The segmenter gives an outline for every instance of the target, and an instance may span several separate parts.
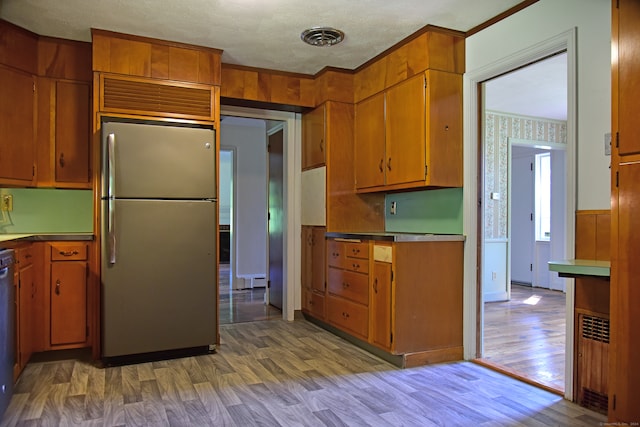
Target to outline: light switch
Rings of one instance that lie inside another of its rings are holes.
[[[397,212],[397,202],[395,201],[391,201],[390,206],[390,213],[391,215],[395,215]]]

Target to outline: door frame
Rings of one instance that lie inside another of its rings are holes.
[[[271,220],[269,216],[267,227],[266,275],[267,286],[267,290],[265,293],[265,303],[270,305],[270,269],[271,261],[270,232],[269,232]],[[283,131],[283,157],[286,150],[286,124],[281,121],[280,123],[272,128],[268,128],[266,133],[267,137],[267,144],[269,144],[269,136],[273,135],[281,130]],[[270,179],[270,152],[267,148],[267,160],[266,158],[267,166],[267,180],[266,184],[267,204],[266,209],[268,213],[270,210],[270,187],[269,183]],[[283,313],[284,311],[284,297],[285,293],[284,282],[284,275],[283,278]],[[286,180],[286,171],[283,171],[283,180]],[[283,251],[283,273],[284,271],[284,249]],[[283,197],[284,195],[284,187],[283,189]]]
[[[231,289],[235,289],[234,284],[235,272],[237,268],[235,264],[236,260],[235,252],[236,242],[236,238],[235,227],[237,223],[237,211],[235,208],[235,204],[237,200],[237,147],[231,146],[226,146],[220,145],[220,151],[231,152],[232,160],[231,168],[232,166],[231,177],[232,175],[231,196],[230,242],[230,259],[229,263],[232,274],[229,277],[229,284]],[[220,200],[218,200],[219,206],[220,204]]]
[[[301,188],[300,184],[301,174],[301,115],[298,113],[231,106],[222,105],[220,115],[270,120],[276,120],[284,122],[284,186],[283,190],[284,198],[283,263],[283,303],[282,318],[293,322],[296,309],[300,309],[301,301],[300,270],[300,258],[301,242],[299,237],[301,232]]]
[[[576,170],[577,108],[577,32],[575,27],[556,36],[510,55],[477,70],[473,72],[465,73],[463,80],[464,118],[464,160],[463,219],[466,242],[464,252],[464,334],[463,338],[465,359],[470,360],[478,356],[479,345],[482,341],[482,326],[483,322],[482,299],[479,293],[482,273],[479,262],[479,217],[481,205],[481,194],[478,189],[479,175],[479,159],[481,159],[481,135],[480,118],[482,114],[480,103],[481,83],[490,79],[563,51],[567,51],[567,67],[568,71],[567,90],[568,103],[567,110],[567,145],[566,160],[567,168],[566,183],[567,211],[565,235],[565,256],[568,260],[574,257],[575,246]],[[573,400],[573,344],[574,324],[573,314],[574,298],[574,287],[572,281],[567,281],[566,304],[566,331],[567,337],[565,349],[565,398]]]

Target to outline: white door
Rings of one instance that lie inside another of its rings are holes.
[[[518,156],[518,147],[514,147],[512,159],[511,199],[511,237],[510,241],[511,253],[511,281],[530,285],[533,283],[534,237],[534,195],[535,191],[533,165],[534,158],[532,155]]]

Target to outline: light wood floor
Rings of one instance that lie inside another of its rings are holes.
[[[264,322],[241,323],[221,326],[222,344],[216,354],[119,367],[99,368],[80,360],[46,361],[28,364],[17,384],[14,396],[0,426],[10,426],[305,426],[599,426],[605,421],[605,417],[573,404],[555,395],[469,362],[442,364],[401,370],[361,350],[338,337],[302,320],[291,322],[272,320]]]
[[[219,293],[220,297],[219,312],[219,320],[220,324],[227,324],[276,319],[282,317],[282,312],[275,307],[264,303],[266,288],[259,288],[243,290],[234,290],[230,288],[230,271],[229,264],[220,264],[219,271]]]
[[[564,293],[545,289],[513,285],[510,301],[485,303],[484,308],[484,347],[483,360],[499,366],[538,383],[562,392],[564,388],[564,383],[566,327],[565,312],[566,301]]]

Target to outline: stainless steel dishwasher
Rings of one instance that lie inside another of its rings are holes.
[[[15,299],[13,282],[14,274],[14,251],[11,249],[0,250],[0,421],[11,399],[13,388],[13,369],[15,352],[14,331],[15,305]]]

